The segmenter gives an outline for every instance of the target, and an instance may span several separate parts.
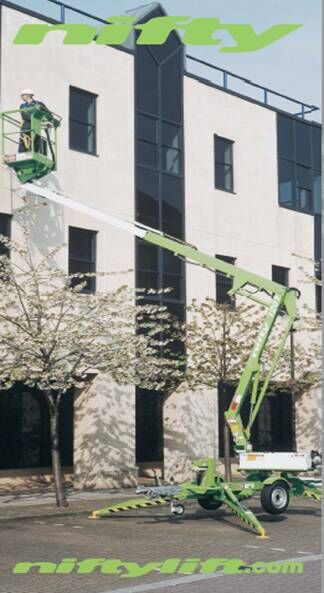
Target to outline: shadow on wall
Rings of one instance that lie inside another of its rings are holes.
[[[29,225],[31,244],[33,246],[37,246],[37,250],[41,253],[42,256],[46,256],[49,249],[62,245],[65,241],[64,222],[64,208],[52,202],[51,203],[43,198],[32,196],[29,201],[33,205],[46,204],[46,206],[42,206],[33,210],[29,219]],[[61,191],[61,187],[55,175],[51,173],[41,182],[49,189],[56,191]],[[21,206],[13,211],[14,218],[17,224],[21,226],[22,220],[22,213],[18,210],[22,207],[23,203],[21,200]]]
[[[132,486],[136,485],[137,470],[135,466],[135,389],[131,386],[120,386],[114,383],[105,375],[99,375],[92,380],[90,384],[76,395],[75,400],[74,431],[75,435],[74,448],[74,487],[79,488],[111,488]]]
[[[302,451],[321,450],[321,400],[319,390],[314,389],[295,396],[296,422],[296,430],[297,450]]]
[[[204,457],[211,457],[218,452],[217,408],[217,390],[204,390],[195,392],[175,392],[166,399],[164,406],[164,478],[169,481],[172,476],[177,482],[192,478],[192,461]]]

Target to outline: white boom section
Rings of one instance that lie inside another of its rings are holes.
[[[312,461],[310,453],[282,452],[243,452],[239,454],[239,468],[243,470],[253,470],[302,471],[306,471],[312,469]]]
[[[78,200],[73,199],[58,192],[45,188],[40,185],[33,183],[26,183],[21,187],[28,192],[42,197],[58,204],[79,212],[85,214],[102,222],[105,222],[130,233],[138,237],[143,238],[148,231],[152,231],[160,235],[160,231],[141,224],[136,222],[128,222],[86,204]]]

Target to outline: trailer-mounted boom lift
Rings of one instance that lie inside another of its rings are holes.
[[[211,510],[219,508],[223,503],[227,506],[262,537],[266,537],[264,529],[252,511],[243,505],[241,501],[252,496],[257,492],[261,492],[261,505],[266,512],[278,515],[287,509],[292,494],[310,496],[320,501],[321,493],[316,479],[301,478],[297,473],[311,471],[315,466],[312,454],[291,452],[281,453],[254,452],[250,443],[251,429],[266,393],[270,381],[284,347],[287,338],[297,317],[296,301],[300,292],[294,288],[289,288],[273,281],[240,268],[204,253],[194,246],[137,222],[126,221],[34,183],[26,183],[23,187],[27,191],[116,227],[131,233],[149,243],[165,249],[182,258],[188,263],[192,262],[214,272],[218,271],[233,279],[233,285],[229,293],[243,296],[263,306],[267,311],[250,355],[246,363],[231,403],[225,416],[233,437],[235,451],[239,457],[239,468],[245,475],[240,481],[226,482],[217,469],[217,460],[210,458],[204,458],[193,462],[193,468],[196,473],[196,479],[182,484],[162,485],[158,479],[155,487],[138,487],[137,493],[146,495],[144,499],[135,499],[95,511],[91,518],[100,518],[119,511],[171,503],[172,514],[181,514],[185,511],[181,501],[196,500],[203,508]],[[261,379],[261,359],[269,340],[274,325],[279,316],[283,316],[285,323],[271,363],[265,377]],[[240,413],[245,400],[249,401],[249,421],[245,426]]]

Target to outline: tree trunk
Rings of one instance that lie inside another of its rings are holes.
[[[59,415],[58,410],[59,399],[53,403],[55,404],[49,406],[50,420],[51,453],[52,463],[52,469],[55,487],[56,501],[58,507],[66,507],[68,504],[64,488],[63,476],[60,457],[58,427],[58,419]]]

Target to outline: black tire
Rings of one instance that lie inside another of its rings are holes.
[[[264,485],[261,491],[261,496],[260,498],[262,507],[268,514],[278,515],[285,512],[289,504],[289,488],[286,482],[279,480],[271,484]]]
[[[214,500],[213,496],[208,495],[210,496],[206,496],[200,497],[196,500],[200,506],[206,510],[216,510],[222,506],[222,502],[215,499]]]

